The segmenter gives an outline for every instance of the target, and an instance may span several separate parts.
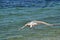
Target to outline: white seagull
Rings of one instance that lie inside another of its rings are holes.
[[[55,26],[57,24],[50,24],[46,22],[41,21],[37,21],[36,20],[26,23],[23,27],[19,28],[22,29],[26,27],[30,27],[31,28],[35,26],[40,24],[44,24],[48,26]]]

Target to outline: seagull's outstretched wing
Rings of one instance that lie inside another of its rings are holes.
[[[40,21],[34,21],[38,24],[44,24],[48,26],[52,26],[54,24],[50,24],[46,22]]]
[[[27,26],[28,25],[25,25],[18,30],[21,30]]]
[[[54,24],[50,24],[46,22],[42,22],[40,23],[44,24],[48,26],[52,26]]]
[[[21,30],[27,26],[24,26],[19,29],[20,30]]]
[[[46,22],[40,21],[35,21],[39,24],[44,24],[48,26],[60,26],[60,24],[51,24]]]

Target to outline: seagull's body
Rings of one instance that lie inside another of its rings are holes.
[[[46,22],[40,21],[34,21],[36,20],[26,23],[23,27],[20,28],[23,29],[25,27],[30,27],[31,28],[35,26],[40,24],[44,24],[48,26],[52,26],[54,24],[50,24]]]

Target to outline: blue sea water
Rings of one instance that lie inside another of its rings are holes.
[[[20,29],[23,25],[24,27],[24,23],[25,25],[26,23],[31,21],[34,20],[38,20],[47,22],[53,24],[60,24],[60,7],[54,7],[40,8],[35,8],[37,7],[32,8],[28,8],[24,7],[25,8],[6,8],[0,9],[0,40],[60,40],[60,26],[51,26],[47,27],[46,25],[40,25],[36,26],[31,29],[27,27],[22,30],[19,30],[19,27]]]

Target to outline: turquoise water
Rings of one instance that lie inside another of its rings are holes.
[[[59,7],[54,7],[56,8],[51,7],[53,8],[12,8],[0,9],[0,40],[60,40],[60,26],[54,26],[48,27],[44,25],[38,25],[38,26],[31,29],[27,27],[22,30],[17,30],[24,25],[24,24],[33,20],[39,20],[47,22],[53,24],[60,24],[60,11]]]

